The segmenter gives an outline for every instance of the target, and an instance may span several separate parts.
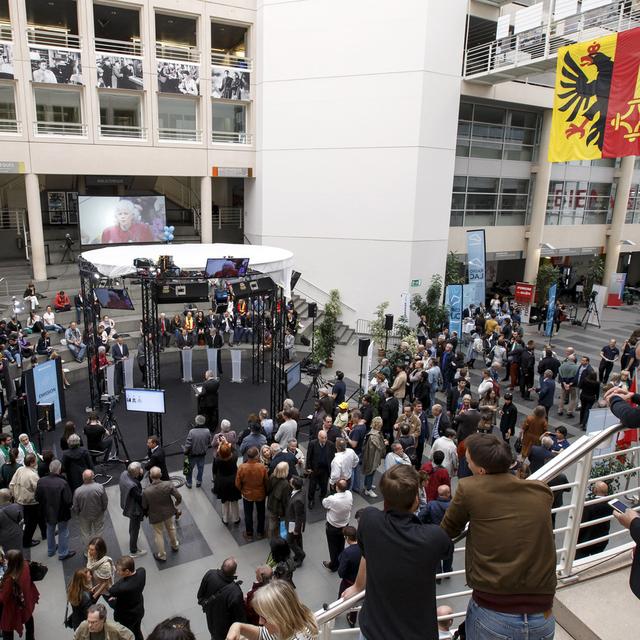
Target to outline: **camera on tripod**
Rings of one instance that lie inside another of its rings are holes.
[[[68,248],[66,249],[71,249],[75,243],[73,239],[70,234],[66,234],[64,240],[64,245],[61,246]]]
[[[100,401],[101,407],[110,413],[114,410],[117,403],[117,398],[108,394],[101,394]]]
[[[595,303],[598,293],[598,291],[593,290],[590,295],[589,298],[589,302],[591,303]]]

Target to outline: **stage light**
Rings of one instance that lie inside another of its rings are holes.
[[[100,279],[100,275],[99,273],[95,273],[94,272],[93,277],[95,280],[99,280]]]

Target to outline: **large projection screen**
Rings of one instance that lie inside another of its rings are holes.
[[[98,245],[158,242],[163,239],[163,230],[166,223],[166,209],[164,196],[121,197],[117,196],[88,196],[82,195],[78,197],[79,209],[81,245]]]

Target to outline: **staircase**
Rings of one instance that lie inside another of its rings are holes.
[[[298,314],[298,318],[300,325],[300,329],[296,337],[296,341],[299,345],[303,336],[311,342],[314,323],[312,319],[308,317],[308,301],[299,295],[294,293],[292,297],[294,308]],[[348,345],[355,335],[355,330],[338,320],[336,327],[336,343],[342,345]],[[316,328],[324,317],[324,313],[320,309],[320,305],[318,305],[318,312],[315,321]]]

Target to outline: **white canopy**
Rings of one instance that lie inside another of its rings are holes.
[[[155,244],[147,245],[130,244],[118,246],[111,246],[82,252],[81,257],[94,265],[102,276],[113,278],[136,274],[133,261],[138,258],[148,258],[156,263],[161,255],[171,255],[177,267],[186,270],[204,270],[208,259],[229,257],[240,258],[249,258],[249,268],[264,274],[269,274],[277,284],[283,288],[286,297],[290,297],[290,284],[293,267],[293,255],[290,251],[274,247],[245,244]]]

